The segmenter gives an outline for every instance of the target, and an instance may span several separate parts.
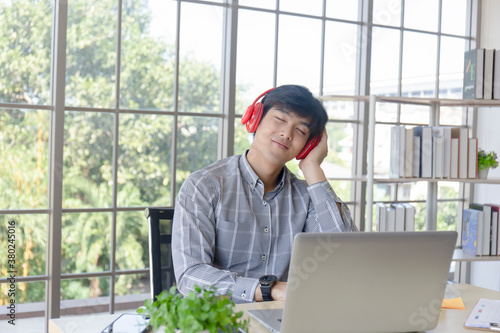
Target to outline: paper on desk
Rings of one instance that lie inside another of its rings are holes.
[[[448,299],[443,299],[442,306],[442,308],[459,309],[465,309],[465,307],[461,297],[456,297],[458,298]]]
[[[499,324],[500,320],[500,300],[497,300],[480,298],[468,318],[465,324],[466,328],[467,327],[490,328],[493,323]]]

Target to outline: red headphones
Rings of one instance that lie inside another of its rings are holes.
[[[243,125],[246,125],[247,131],[250,133],[254,133],[256,130],[262,118],[264,105],[260,102],[258,102],[261,98],[271,91],[276,88],[272,88],[259,95],[256,99],[247,109],[242,117],[241,121]],[[302,150],[295,158],[299,160],[305,158],[311,150],[317,146],[321,140],[322,135],[321,134],[317,136],[310,139],[306,144]]]

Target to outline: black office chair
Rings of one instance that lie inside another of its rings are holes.
[[[174,208],[145,208],[145,215],[149,222],[149,247],[150,269],[151,293],[151,298],[154,300],[163,290],[168,289],[175,284],[175,280],[171,249],[171,239],[172,221],[174,213]]]

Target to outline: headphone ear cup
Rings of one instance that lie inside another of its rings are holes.
[[[304,159],[309,153],[312,150],[318,145],[321,140],[321,135],[319,135],[315,137],[308,141],[302,150],[296,157],[297,160]]]
[[[242,124],[246,124],[247,132],[251,133],[255,132],[259,124],[262,117],[263,109],[263,104],[261,103],[256,103],[254,104],[249,106],[246,111],[244,116],[242,118]]]

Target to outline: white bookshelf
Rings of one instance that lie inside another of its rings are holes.
[[[375,122],[377,103],[386,103],[407,104],[429,106],[430,108],[429,126],[438,126],[438,111],[441,106],[449,107],[452,106],[475,107],[500,107],[500,100],[482,100],[429,98],[421,97],[398,97],[371,95],[367,96],[327,95],[318,98],[324,101],[344,101],[363,102],[368,103],[369,107],[367,149],[367,174],[362,176],[356,175],[350,180],[366,181],[367,185],[366,192],[366,213],[365,230],[372,230],[373,220],[373,188],[376,183],[400,183],[427,182],[428,186],[428,196],[426,202],[426,219],[430,225],[429,230],[436,226],[437,206],[437,182],[458,182],[464,184],[500,184],[500,178],[476,179],[466,179],[406,178],[375,177],[374,170]],[[499,260],[500,256],[495,256],[493,260]]]

